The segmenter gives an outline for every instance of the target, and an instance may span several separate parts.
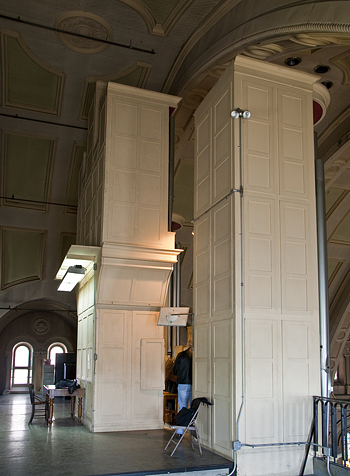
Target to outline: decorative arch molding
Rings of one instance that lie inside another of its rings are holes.
[[[0,317],[0,333],[16,319],[25,315],[28,316],[35,315],[34,320],[41,317],[46,318],[49,316],[55,317],[66,321],[73,327],[77,327],[77,314],[75,309],[62,303],[58,303],[55,301],[44,301],[29,301],[20,305],[15,308],[8,311]],[[39,307],[36,310],[35,307]],[[52,308],[56,307],[56,309]]]
[[[145,22],[147,26],[150,33],[155,35],[162,36],[166,36],[174,26],[185,10],[189,7],[193,0],[180,0],[175,6],[171,12],[163,23],[158,23],[156,19],[156,15],[152,11],[145,3],[140,0],[120,0],[124,3],[129,6],[133,9],[138,12]]]
[[[191,88],[198,77],[204,74],[208,68],[232,61],[237,54],[243,54],[260,59],[266,59],[282,53],[286,49],[278,44],[288,40],[291,47],[293,43],[299,46],[316,47],[338,45],[350,45],[350,23],[318,22],[305,22],[298,24],[267,29],[258,33],[242,35],[239,27],[224,38],[221,34],[216,35],[217,41],[208,49],[201,51],[200,42],[205,43],[204,39],[210,26],[214,28],[212,22],[208,21],[192,35],[184,46],[173,66],[163,87],[163,92],[182,95],[184,91]]]

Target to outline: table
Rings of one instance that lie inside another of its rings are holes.
[[[163,420],[164,422],[173,423],[173,419],[175,415],[178,411],[178,394],[171,393],[163,391]],[[174,409],[169,409],[167,408],[167,404],[168,400],[170,400],[174,401]]]
[[[75,398],[78,397],[78,421],[81,425],[82,409],[82,402],[85,388],[80,388],[76,389],[73,393],[68,393],[68,387],[63,389],[59,389],[55,388],[55,385],[43,385],[43,387],[46,392],[46,402],[48,406],[48,415],[47,419],[48,425],[51,429],[53,420],[54,400],[54,396],[67,396],[71,397],[71,416],[74,417],[75,403]]]

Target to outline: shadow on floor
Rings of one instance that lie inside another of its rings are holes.
[[[186,436],[174,455],[170,457],[171,450],[163,451],[171,433],[170,429],[99,433],[92,433],[70,416],[70,399],[55,399],[55,418],[51,431],[47,426],[44,419],[34,419],[32,424],[28,425],[31,410],[28,394],[11,394],[0,396],[0,476],[90,476],[138,474],[143,475],[184,472],[206,470],[207,474],[215,474],[224,476],[228,474],[233,465],[230,461],[203,448],[203,456],[199,454],[197,446],[192,450],[189,437]]]

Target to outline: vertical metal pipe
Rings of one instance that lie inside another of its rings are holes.
[[[174,160],[175,138],[175,118],[173,113],[169,120],[169,162],[168,185],[168,231],[171,231],[172,225],[172,218],[174,195]]]
[[[327,251],[326,211],[325,194],[324,165],[323,160],[318,158],[317,149],[317,135],[315,131],[314,137],[315,171],[316,193],[317,236],[318,264],[319,296],[319,314],[320,336],[320,356],[321,378],[321,397],[330,397],[330,362],[329,339],[329,312],[328,289],[328,274]]]

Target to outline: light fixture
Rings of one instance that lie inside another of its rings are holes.
[[[160,326],[186,326],[187,324],[188,316],[191,315],[189,307],[165,307],[160,309],[157,325]]]
[[[234,118],[242,117],[245,119],[249,119],[251,116],[251,112],[248,110],[243,111],[242,109],[238,108],[237,108],[231,112],[231,117]]]
[[[314,71],[318,74],[323,74],[327,73],[330,69],[331,68],[327,65],[321,64],[322,65],[317,65],[314,69]]]
[[[67,291],[69,292],[73,290],[77,283],[81,281],[83,278],[85,274],[85,268],[84,268],[80,265],[73,265],[75,266],[70,266],[67,270],[63,278],[59,287],[58,286],[58,291]]]
[[[290,57],[285,60],[285,64],[288,66],[293,67],[297,65],[301,62],[301,58],[297,57]]]

